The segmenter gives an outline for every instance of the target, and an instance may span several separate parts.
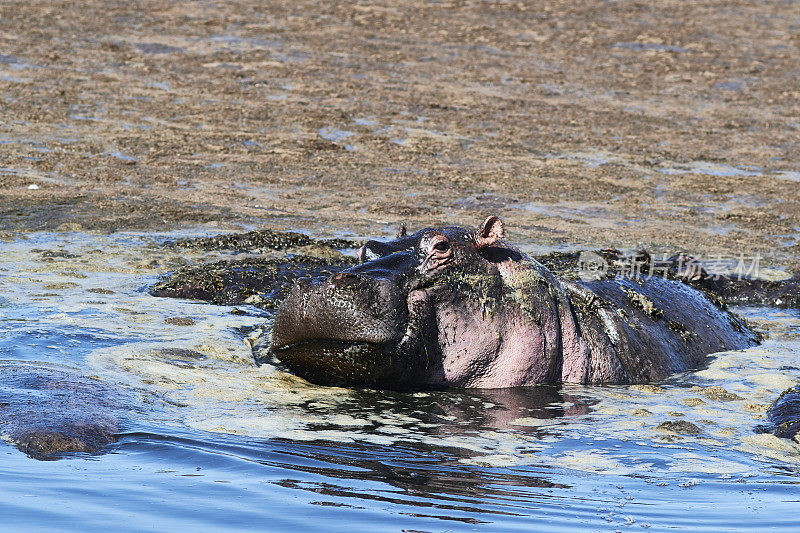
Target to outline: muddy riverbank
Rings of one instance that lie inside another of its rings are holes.
[[[796,267],[800,213],[796,203],[800,166],[800,16],[793,2],[665,2],[660,4],[608,2],[437,2],[340,4],[233,2],[183,3],[157,2],[3,2],[0,14],[0,228],[8,234],[40,230],[158,230],[187,227],[230,229],[263,227],[309,231],[320,236],[389,236],[402,221],[414,227],[436,223],[472,224],[490,212],[505,217],[513,241],[551,246],[681,248],[699,255],[761,254],[771,263]]]

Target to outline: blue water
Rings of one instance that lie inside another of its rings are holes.
[[[119,440],[99,455],[76,454],[49,462],[29,458],[9,443],[0,444],[0,512],[5,530],[162,531],[169,530],[362,531],[691,531],[792,530],[798,527],[800,445],[754,432],[766,404],[800,375],[800,313],[748,307],[739,311],[771,335],[762,347],[715,356],[704,369],[672,378],[656,387],[566,387],[494,391],[453,391],[407,394],[315,387],[271,367],[253,367],[242,331],[261,324],[264,318],[230,313],[230,308],[147,296],[146,289],[161,273],[179,266],[184,258],[157,245],[163,237],[135,235],[32,234],[23,240],[0,244],[0,364],[3,368],[68,369],[120,393],[107,411],[120,422]],[[689,420],[703,430],[698,436],[676,435],[657,428],[665,420]],[[29,408],[57,419],[61,409],[49,403],[47,388],[33,394]],[[703,387],[720,386],[744,399],[724,402],[706,396]],[[18,393],[17,386],[0,372],[0,395]],[[176,316],[192,318],[194,325],[176,327],[163,320]],[[78,257],[46,257],[44,249]]]
[[[797,489],[794,476],[772,472],[760,479],[734,480],[705,479],[695,487],[659,486],[634,476],[607,478],[541,468],[495,468],[454,466],[452,450],[369,447],[205,437],[205,440],[139,433],[126,435],[105,456],[38,463],[8,451],[2,467],[2,508],[5,527],[100,530],[232,530],[257,528],[276,531],[303,531],[321,527],[334,531],[469,530],[518,531],[539,527],[552,531],[636,529],[743,530],[759,525],[762,529],[796,527]]]

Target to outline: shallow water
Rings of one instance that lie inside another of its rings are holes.
[[[226,307],[151,297],[145,291],[160,274],[202,257],[191,251],[174,252],[159,245],[169,235],[42,233],[0,245],[0,367],[68,368],[115,392],[106,411],[120,422],[120,439],[101,455],[76,454],[58,461],[37,461],[4,443],[0,480],[0,507],[6,527],[46,530],[226,529],[306,530],[323,527],[332,531],[517,531],[535,528],[557,531],[788,529],[795,526],[800,445],[754,432],[768,403],[800,376],[800,312],[763,308],[738,309],[770,336],[761,347],[711,357],[706,368],[651,386],[533,388],[516,390],[391,393],[315,387],[270,366],[253,367],[247,338],[269,318],[256,309]],[[675,433],[676,421],[691,422],[699,434]],[[708,386],[719,386],[743,399],[724,401]],[[0,394],[12,392],[12,384],[0,381]],[[37,401],[48,404],[47,391],[39,391]]]

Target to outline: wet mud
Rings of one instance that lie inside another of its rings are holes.
[[[230,233],[207,237],[200,237],[181,239],[168,243],[175,247],[191,248],[206,250],[225,250],[238,253],[261,253],[272,250],[277,251],[305,247],[325,253],[325,248],[329,249],[325,255],[336,257],[335,250],[340,249],[353,249],[361,246],[362,242],[340,238],[334,239],[315,239],[304,234],[293,232],[283,232],[268,230],[258,230],[245,233]]]
[[[210,6],[157,0],[141,3],[89,2],[74,10],[69,4],[5,2],[0,9],[0,226],[4,232],[157,229],[188,227],[309,230],[329,237],[389,235],[401,221],[416,226],[468,223],[498,212],[515,228],[514,242],[588,248],[643,246],[652,251],[682,249],[694,255],[760,254],[768,264],[798,268],[798,153],[797,12],[792,2],[680,2],[663,5],[581,2],[434,2],[357,4],[233,2]]]
[[[355,264],[354,256],[342,254],[342,249],[351,251],[362,243],[345,239],[315,239],[304,234],[266,230],[258,230],[245,233],[231,233],[212,236],[181,239],[167,242],[165,246],[179,255],[181,249],[204,251],[225,252],[229,254],[226,260],[186,265],[168,274],[149,290],[153,296],[201,300],[223,305],[247,304],[265,310],[274,310],[287,295],[296,279],[300,277],[327,277]],[[268,257],[279,251],[287,253],[282,257]]]

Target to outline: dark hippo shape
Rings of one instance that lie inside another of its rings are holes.
[[[223,261],[197,266],[188,266],[179,269],[150,288],[150,293],[155,296],[204,300],[217,304],[234,305],[249,303],[264,309],[273,309],[287,294],[295,280],[300,276],[328,276],[353,265],[354,261],[348,257],[335,260],[324,260],[314,257],[297,256],[287,259],[268,259],[250,258],[238,261]]]
[[[400,389],[449,386],[495,388],[564,382],[592,384],[649,382],[696,367],[708,353],[753,346],[758,338],[741,320],[687,284],[661,277],[600,279],[588,282],[556,275],[503,240],[503,226],[497,217],[489,217],[475,232],[456,227],[425,229],[387,243],[367,242],[358,253],[362,263],[324,279],[299,279],[276,313],[269,351],[292,371],[314,383]]]
[[[102,453],[109,444],[116,442],[119,431],[119,418],[116,413],[120,406],[129,404],[121,392],[97,380],[83,376],[75,371],[65,367],[17,361],[5,361],[0,363],[0,435],[32,458],[43,460],[53,460],[75,452],[93,454]]]
[[[791,278],[779,281],[758,279],[746,277],[734,277],[703,275],[686,281],[693,286],[712,293],[727,303],[735,305],[763,305],[782,308],[800,308],[800,274],[795,274]]]
[[[796,386],[785,391],[771,404],[766,413],[768,424],[758,428],[759,431],[772,433],[778,437],[785,438],[795,438],[800,431],[800,386]]]
[[[228,250],[238,252],[254,253],[269,250],[283,250],[314,245],[332,248],[358,248],[362,243],[346,239],[314,239],[306,235],[294,232],[284,232],[265,229],[242,233],[225,234],[209,237],[180,239],[169,244],[173,246],[189,248],[197,248],[207,250]]]

